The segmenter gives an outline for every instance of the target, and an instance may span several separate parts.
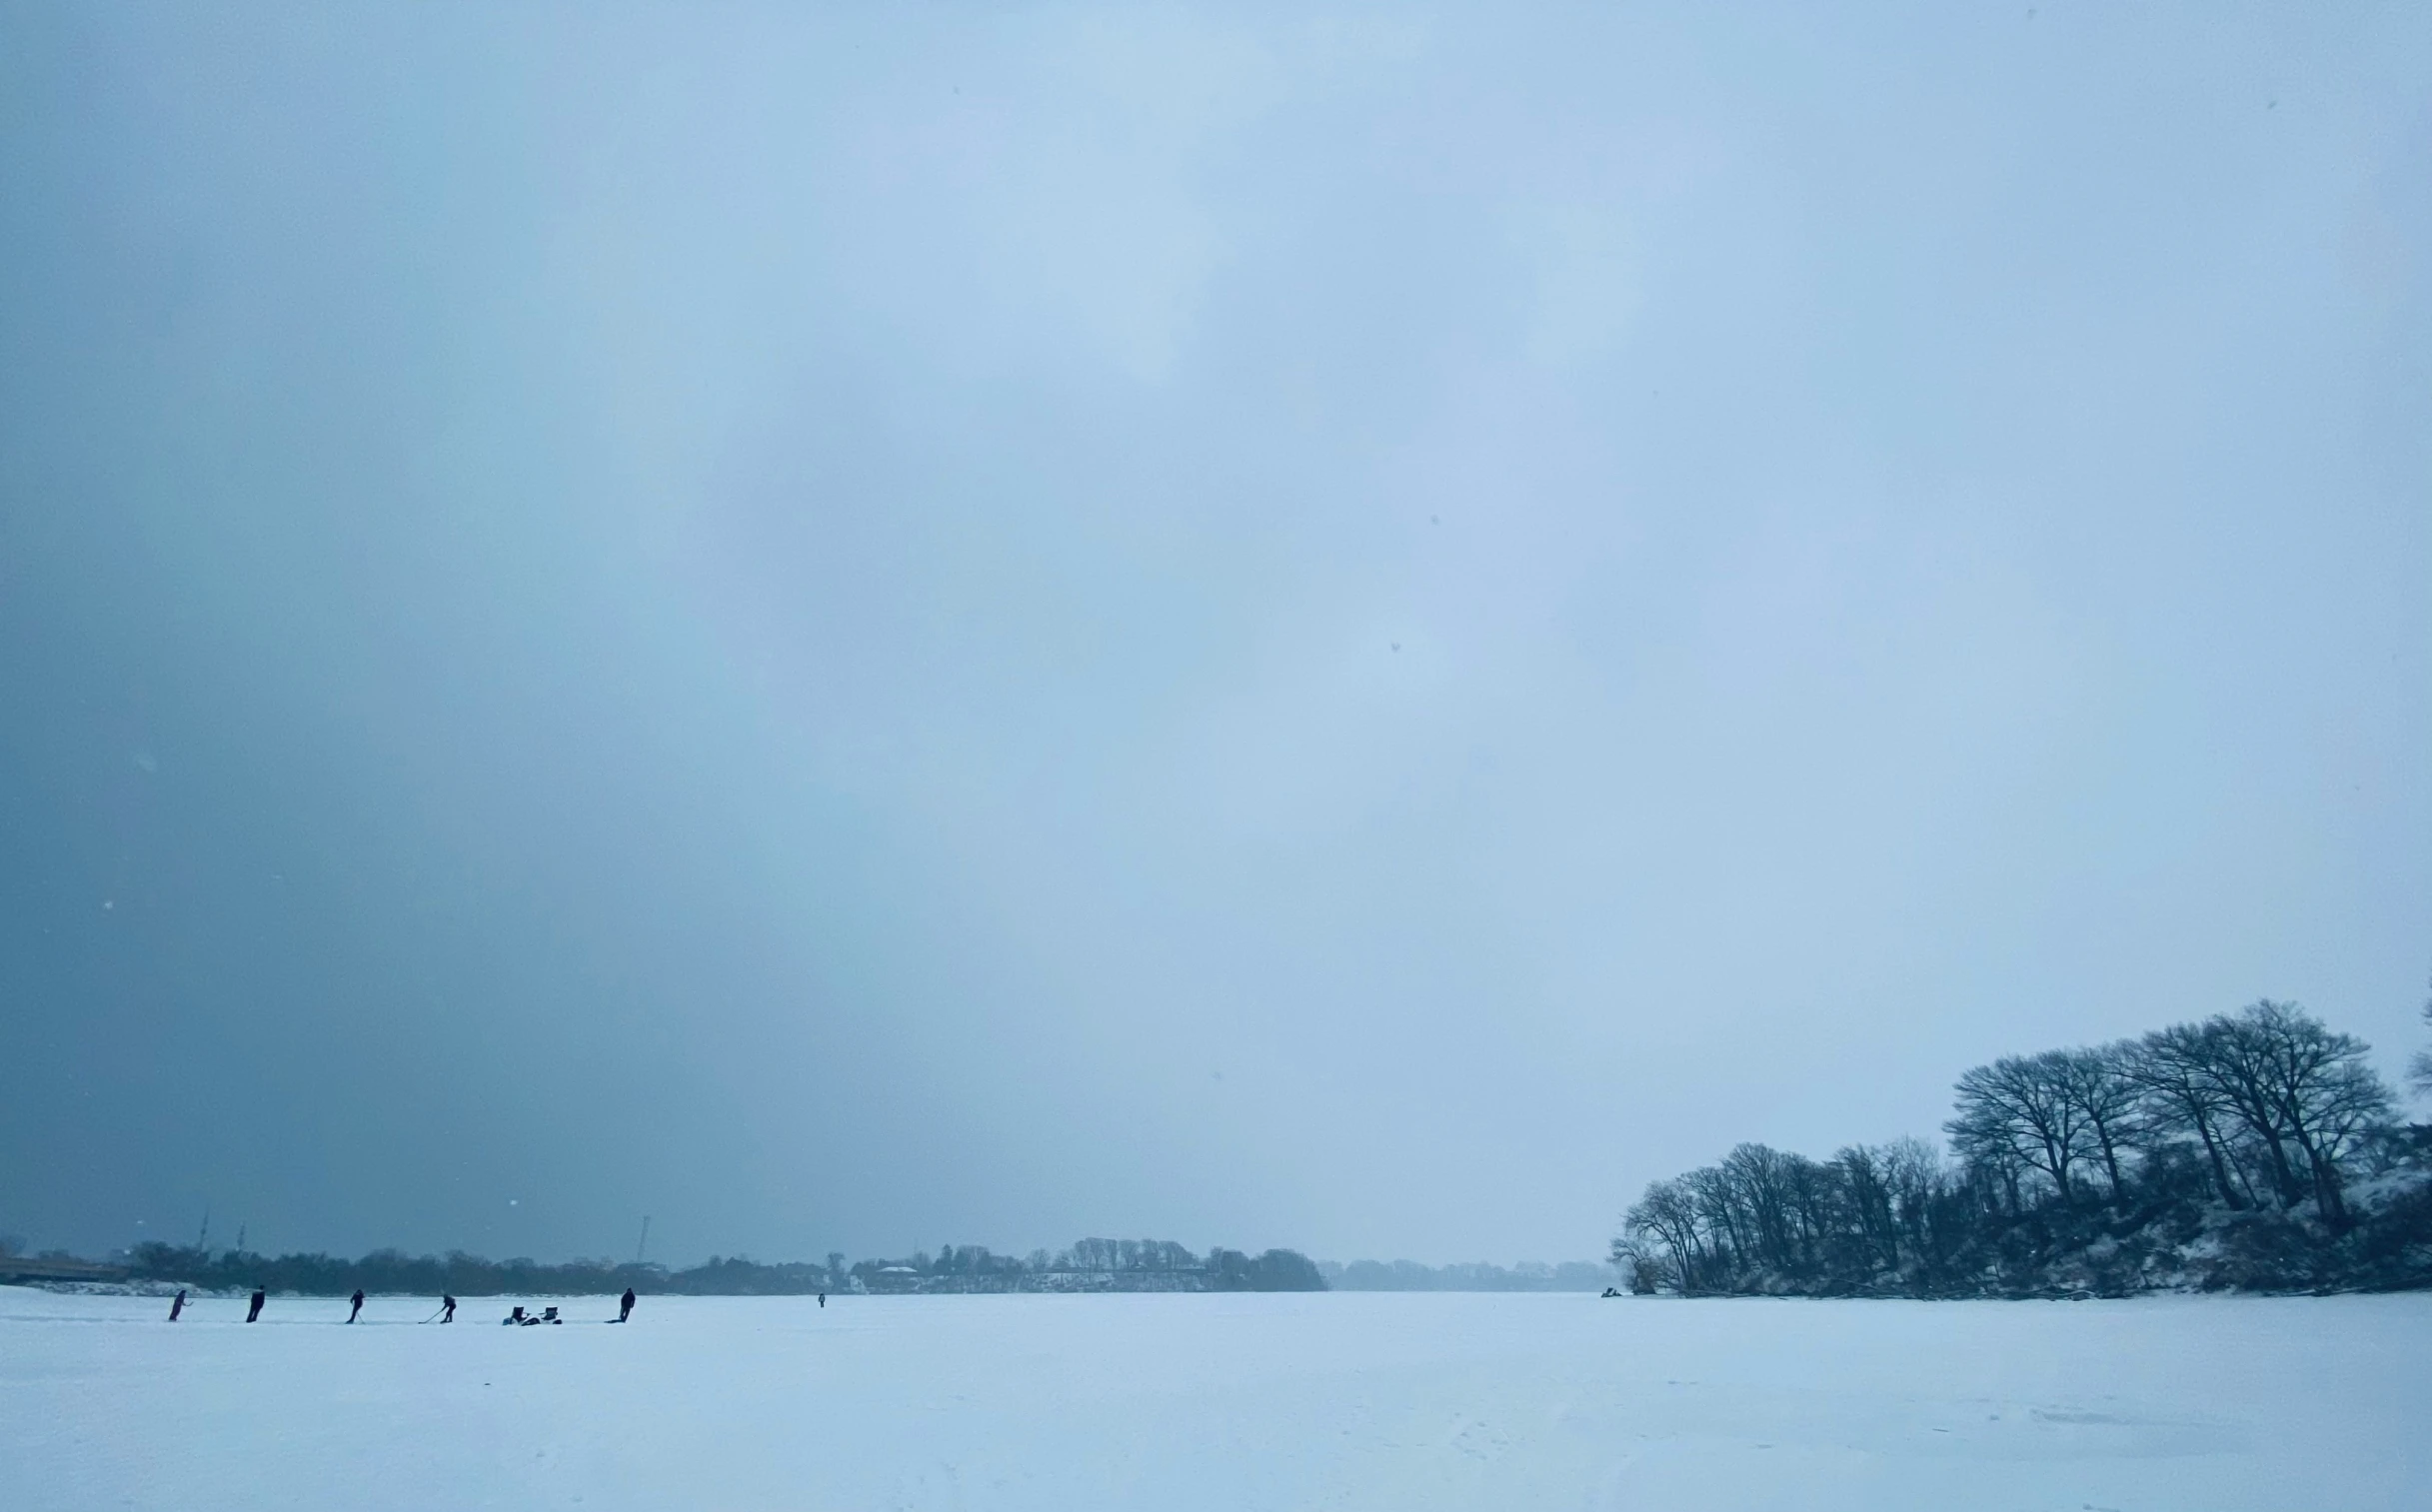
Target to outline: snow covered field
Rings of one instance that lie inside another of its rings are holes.
[[[639,1509],[1261,1508],[2033,1509],[2420,1508],[2432,1503],[2432,1296],[2047,1303],[1671,1302],[1521,1294],[1110,1295],[804,1299],[644,1299],[630,1327],[599,1326],[612,1302],[575,1300],[566,1328],[500,1329],[505,1300],[469,1300],[455,1327],[415,1326],[432,1301],[376,1298],[353,1329],[343,1302],[274,1298],[261,1325],[242,1326],[243,1302],[207,1298],[172,1328],[162,1300],[0,1289],[0,1505],[22,1512],[99,1508],[534,1508]]]

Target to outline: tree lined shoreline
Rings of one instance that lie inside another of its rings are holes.
[[[1845,1147],[1823,1161],[1746,1142],[1712,1165],[1652,1183],[1627,1213],[1611,1254],[1639,1293],[1938,1296],[2120,1295],[2165,1288],[2266,1291],[2432,1287],[2432,1126],[2404,1123],[2362,1040],[2333,1030],[2297,1005],[2261,1000],[2242,1010],[2100,1046],[1999,1058],[1958,1078],[1947,1150],[1920,1138]],[[2432,1081],[2432,1054],[2417,1055],[2412,1079]]]
[[[743,1257],[712,1257],[701,1265],[677,1269],[651,1264],[585,1260],[548,1264],[524,1258],[495,1261],[458,1251],[416,1257],[388,1248],[351,1260],[317,1253],[276,1256],[147,1242],[131,1249],[123,1273],[128,1280],[185,1285],[216,1292],[249,1291],[257,1286],[288,1295],[345,1296],[358,1289],[376,1295],[563,1296],[637,1292],[666,1295],[809,1295],[817,1293],[922,1294],[1125,1291],[1289,1291],[1326,1289],[1316,1265],[1293,1250],[1271,1249],[1255,1255],[1218,1247],[1202,1256],[1173,1241],[1091,1239],[1057,1252],[1038,1250],[1024,1257],[997,1254],[984,1246],[950,1246],[897,1260],[869,1259],[849,1263],[841,1252],[822,1262],[759,1263]]]

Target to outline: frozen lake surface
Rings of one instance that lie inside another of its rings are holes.
[[[376,1298],[352,1329],[343,1302],[278,1298],[250,1329],[239,1301],[204,1299],[172,1328],[163,1300],[0,1289],[0,1503],[14,1509],[456,1508],[969,1509],[1630,1508],[1973,1509],[2422,1509],[2432,1482],[2432,1296],[2017,1303],[1599,1301],[1589,1296],[1458,1294],[1175,1295],[886,1298],[643,1299],[631,1326],[601,1326],[611,1301],[574,1300],[566,1328],[501,1329],[506,1300],[471,1299],[453,1327],[419,1326],[432,1301]]]

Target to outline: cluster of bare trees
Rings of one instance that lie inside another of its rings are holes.
[[[1921,1140],[1906,1139],[1879,1146],[1851,1145],[1823,1162],[1746,1142],[1715,1164],[1650,1184],[1643,1198],[1629,1210],[1612,1258],[1633,1273],[1641,1287],[1660,1281],[1687,1291],[1733,1290],[1760,1276],[1806,1280],[1930,1273],[1944,1269],[1971,1227],[1971,1203],[1963,1181],[1939,1150]]]
[[[945,1246],[934,1256],[923,1250],[904,1260],[868,1259],[853,1268],[866,1277],[883,1271],[908,1272],[930,1278],[962,1278],[980,1282],[997,1281],[1014,1290],[1024,1277],[1049,1274],[1100,1274],[1117,1276],[1205,1271],[1208,1261],[1187,1247],[1174,1241],[1090,1237],[1057,1252],[1038,1248],[1025,1257],[997,1253],[983,1245]]]
[[[1613,1257],[1646,1281],[1693,1291],[1878,1285],[1895,1276],[1905,1289],[1941,1290],[1988,1269],[2021,1226],[2035,1224],[2045,1243],[2073,1217],[2111,1225],[2189,1203],[2303,1215],[2335,1238],[2356,1223],[2348,1193],[2357,1174],[2400,1159],[2402,1140],[2389,1089],[2367,1061],[2368,1046],[2293,1005],[2271,1001],[2103,1046],[2001,1058],[1959,1078],[1948,1154],[1920,1140],[1846,1148],[1825,1162],[1746,1143],[1717,1163],[1653,1185],[1629,1211]],[[2417,1078],[2432,1082],[2432,1055],[2418,1055]]]
[[[1994,1175],[2012,1214],[2045,1194],[2064,1202],[2099,1199],[2117,1206],[2134,1199],[2133,1156],[2163,1157],[2174,1149],[2199,1148],[2213,1195],[2233,1209],[2313,1202],[2321,1219],[2336,1231],[2350,1222],[2345,1193],[2350,1166],[2367,1138],[2390,1125],[2394,1104],[2361,1039],[2331,1030],[2297,1006],[2266,1000],[2240,1011],[2095,1048],[2005,1058],[1967,1072],[1958,1083],[1957,1110],[1946,1127],[1959,1158]]]
[[[1203,1258],[1182,1244],[1172,1241],[1086,1238],[1053,1255],[1044,1249],[1034,1251],[1025,1264],[1032,1270],[1044,1272],[1108,1273],[1194,1271],[1205,1268]]]
[[[1274,1249],[1254,1255],[1218,1247],[1202,1255],[1175,1241],[1090,1237],[1056,1252],[1041,1248],[1020,1259],[977,1245],[945,1246],[934,1256],[923,1250],[904,1260],[864,1260],[850,1272],[866,1290],[893,1292],[1003,1292],[1045,1290],[1188,1291],[1220,1290],[1323,1290],[1326,1285],[1315,1263],[1295,1251]]]

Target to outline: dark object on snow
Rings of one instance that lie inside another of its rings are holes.
[[[186,1303],[187,1292],[182,1287],[175,1296],[169,1316],[169,1321],[174,1322],[178,1321]]]
[[[562,1323],[563,1319],[559,1315],[559,1309],[555,1306],[547,1306],[538,1322],[555,1325]]]
[[[534,1321],[526,1316],[525,1308],[521,1304],[514,1306],[509,1316],[502,1320],[503,1324],[509,1326],[521,1326]]]
[[[818,1304],[820,1308],[825,1309],[826,1293],[823,1291],[818,1294]]]
[[[624,1292],[620,1301],[620,1313],[617,1321],[621,1323],[625,1322],[629,1319],[636,1302],[636,1295],[632,1288],[628,1287]]]
[[[252,1323],[258,1319],[266,1300],[266,1290],[257,1287],[252,1294],[246,1321]]]
[[[452,1295],[443,1295],[442,1314],[440,1321],[444,1323],[452,1322],[458,1303]]]
[[[1621,1293],[1615,1288],[1608,1286],[1601,1292],[1601,1299],[1615,1299],[1621,1297]]]
[[[352,1295],[350,1317],[346,1320],[350,1324],[356,1322],[365,1300],[365,1294],[361,1289],[357,1289]]]

